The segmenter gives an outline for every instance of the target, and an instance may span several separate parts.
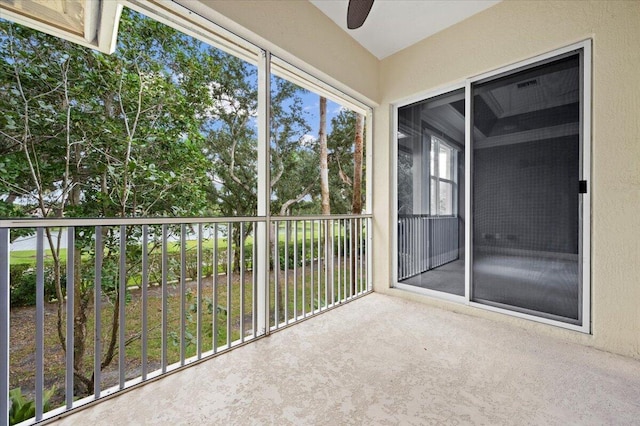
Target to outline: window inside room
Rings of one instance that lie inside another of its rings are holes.
[[[430,165],[431,181],[430,208],[432,216],[452,216],[456,214],[457,182],[457,173],[453,172],[457,170],[457,151],[443,140],[431,135],[431,148],[430,153],[431,161]]]

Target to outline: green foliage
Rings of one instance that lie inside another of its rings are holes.
[[[332,129],[328,136],[328,147],[330,151],[329,164],[329,175],[330,201],[332,214],[350,214],[352,209],[353,188],[351,180],[353,179],[354,167],[354,147],[355,133],[356,113],[349,110],[342,110],[337,116],[332,119]],[[363,181],[363,188],[365,184]]]
[[[36,302],[36,272],[34,263],[11,265],[10,273],[11,293],[11,303],[12,307],[23,306],[33,306]],[[114,302],[119,284],[119,252],[114,251],[109,253],[103,258],[101,273],[101,291]],[[141,263],[136,260],[136,252],[142,251],[139,245],[132,244],[127,246],[128,257],[127,261],[129,266],[126,270],[127,278],[127,286],[142,286],[142,276]],[[93,253],[82,260],[80,268],[80,278],[84,297],[92,293],[95,280],[95,260]],[[150,284],[159,284],[162,279],[162,253],[156,251],[149,255],[147,272]],[[196,280],[198,275],[198,256],[195,247],[191,247],[186,250],[185,273],[187,280]],[[180,279],[181,253],[172,250],[167,256],[168,262],[167,281],[174,282]],[[45,301],[50,301],[56,298],[56,289],[53,277],[53,265],[49,262],[45,267],[44,275],[45,291]],[[202,249],[201,258],[201,268],[203,277],[208,277],[214,274],[213,248],[207,247]],[[218,250],[217,273],[227,273],[227,246],[221,244]],[[244,251],[245,271],[253,268],[253,242],[245,242]],[[60,267],[61,283],[66,281],[66,266],[63,262]],[[291,250],[290,261],[293,262],[293,255]],[[238,249],[234,247],[234,253],[239,253]],[[62,289],[64,295],[65,288],[63,284]],[[284,253],[283,245],[280,250]]]
[[[22,393],[21,388],[16,388],[9,391],[9,397],[11,405],[9,412],[9,424],[14,425],[30,419],[35,416],[36,405],[34,400],[27,399]],[[50,407],[49,401],[55,392],[55,386],[44,391],[43,396],[43,412],[49,411]]]
[[[122,13],[117,49],[112,55],[106,55],[7,21],[0,20],[0,124],[2,132],[0,142],[0,216],[7,217],[29,216],[50,217],[202,216],[212,211],[209,195],[213,173],[204,142],[207,129],[215,129],[218,118],[210,112],[218,100],[210,89],[219,86],[221,65],[227,57],[204,43],[126,8]],[[135,243],[140,228],[127,227],[123,233],[116,227],[103,229],[103,246],[95,249],[92,230],[77,229],[75,251],[76,269],[75,291],[83,310],[92,292],[96,275],[93,269],[97,249],[102,252],[101,288],[113,300],[119,283],[119,241],[127,241],[127,274],[139,275],[140,245]],[[32,272],[24,271],[15,281],[12,297],[20,304],[32,303],[34,281]],[[56,267],[64,272],[60,248],[50,247]],[[64,290],[64,276],[54,284]],[[78,340],[76,348],[81,351],[86,345]],[[79,376],[90,377],[92,372],[78,372]]]
[[[186,294],[187,304],[187,312],[186,319],[189,323],[194,324],[197,322],[198,305],[194,299],[193,293],[189,290]],[[204,313],[211,315],[213,314],[214,309],[212,298],[204,296],[201,301],[201,305]],[[185,333],[185,339],[186,347],[197,345],[197,336],[187,330]],[[202,328],[203,335],[211,338],[213,334],[213,323],[208,321],[203,323]],[[226,317],[228,313],[227,309],[221,305],[217,305],[215,308],[219,321],[223,321]],[[173,331],[169,333],[169,339],[173,346],[178,346],[180,343],[180,337],[179,333]],[[222,332],[227,332],[221,328],[218,329],[216,338],[219,339]]]
[[[134,12],[126,9],[121,18],[118,47],[113,55],[105,55],[5,21],[0,21],[0,31],[7,36],[0,38],[0,85],[5,88],[0,95],[0,108],[7,133],[0,141],[1,163],[0,194],[36,194],[12,206],[26,213],[36,213],[43,216],[55,215],[95,217],[154,215],[195,215],[206,209],[206,190],[208,183],[206,160],[201,148],[200,124],[210,103],[202,94],[202,87],[215,78],[219,67],[211,63],[205,72],[202,59],[207,53],[203,43]],[[57,210],[65,200],[52,194],[61,189],[61,184],[79,191],[67,199],[62,211]],[[28,164],[38,158],[37,175]],[[22,212],[8,211],[13,218]],[[26,139],[28,150],[21,142]],[[67,169],[67,180],[62,178]]]
[[[315,142],[311,142],[304,140],[311,128],[306,119],[303,102],[301,95],[308,92],[304,89],[284,79],[273,76],[271,80],[272,89],[271,98],[272,103],[271,112],[271,160],[270,165],[272,197],[271,202],[271,209],[274,214],[284,215],[290,212],[297,214],[298,203],[291,204],[288,208],[283,205],[290,200],[294,200],[306,192],[313,194],[319,193],[319,156]]]
[[[311,253],[309,246],[311,240],[307,238],[305,252],[303,253],[303,248],[302,241],[298,241],[297,246],[292,240],[287,244],[283,241],[279,242],[278,246],[279,266],[280,270],[285,270],[286,267],[291,268],[295,266],[300,266],[304,263],[308,263],[311,259]],[[273,259],[271,257],[269,262],[273,263]],[[295,253],[297,248],[297,254]],[[286,261],[288,257],[288,263]],[[270,267],[273,267],[272,263]]]
[[[255,216],[257,212],[257,68],[165,25],[125,8],[119,23],[118,45],[110,56],[0,19],[0,217],[140,217]],[[310,129],[303,106],[303,89],[274,75],[271,96],[271,208],[276,213],[317,213],[318,148],[304,140]],[[102,227],[102,247],[95,247],[94,229],[76,229],[75,260],[75,293],[80,300],[80,310],[85,309],[94,290],[96,250],[102,255],[101,290],[114,302],[120,282],[120,240],[126,241],[126,273],[128,285],[141,284],[141,227]],[[11,302],[17,305],[34,303],[35,274],[28,265],[12,276]],[[348,115],[335,124],[329,142],[336,161],[329,162],[345,168],[350,144]],[[66,268],[63,251],[54,244],[48,248],[55,264],[46,267],[61,271],[57,282],[49,270],[45,275],[45,297],[64,291]],[[253,267],[252,226],[232,225],[227,239],[231,247],[245,247],[245,268]],[[237,270],[240,266],[240,250],[234,250],[232,264],[227,266],[227,248],[219,248],[217,264],[209,247],[203,253],[205,276],[225,271],[213,269]],[[162,270],[159,250],[149,251],[149,281],[159,282]],[[179,279],[180,254],[169,252],[169,280]],[[191,249],[187,251],[186,275],[193,280],[197,272],[197,254]],[[349,196],[348,187],[332,181],[332,189],[338,197]],[[335,213],[348,212],[348,203],[332,199]],[[92,371],[76,371],[89,382]],[[289,246],[289,264],[293,265],[293,246]],[[76,348],[82,352],[86,342],[77,341]],[[278,249],[284,268],[284,245]],[[12,230],[12,239],[24,234]],[[152,244],[160,241],[156,232]]]
[[[12,265],[10,269],[10,298],[12,307],[23,306],[30,306],[36,304],[36,272],[32,265],[23,264]],[[44,300],[48,301],[54,298],[56,293],[55,288],[55,284],[51,277],[51,272],[50,267],[45,268],[44,283]]]
[[[227,246],[219,248],[217,256],[217,263],[218,269],[214,273],[213,252],[213,248],[203,248],[201,255],[202,274],[204,278],[219,273],[226,273],[228,269],[227,260]],[[150,283],[160,283],[162,275],[162,253],[155,253],[149,256],[149,266],[148,270]],[[186,265],[185,275],[188,280],[195,280],[198,275],[198,257],[197,252],[194,248],[186,250],[185,267]],[[167,275],[167,281],[177,281],[180,277],[181,253],[172,252],[167,255],[168,268]],[[253,260],[253,246],[251,242],[245,242],[244,250],[245,270],[252,268]],[[235,248],[233,253],[238,254],[239,250]],[[138,281],[141,271],[138,271]],[[141,281],[135,283],[140,285]]]

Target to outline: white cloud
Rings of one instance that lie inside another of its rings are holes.
[[[238,99],[227,93],[220,93],[219,88],[222,86],[217,82],[211,82],[209,85],[209,93],[215,104],[207,111],[206,116],[209,118],[218,118],[221,114],[225,114],[248,115],[252,117],[257,117],[257,110],[248,110],[243,107]]]
[[[314,146],[317,142],[317,137],[314,136],[309,134],[305,134],[299,140],[301,145],[305,147],[310,148]]]
[[[302,108],[304,112],[305,111],[314,111],[314,112],[319,110],[319,102],[315,102],[315,103],[310,105],[306,105]]]

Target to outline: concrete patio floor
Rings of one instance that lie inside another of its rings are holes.
[[[634,360],[542,336],[511,325],[468,316],[374,293],[248,345],[72,414],[54,423],[61,425],[189,424],[196,425],[233,424],[328,424],[522,424],[565,425],[640,424],[640,361]]]

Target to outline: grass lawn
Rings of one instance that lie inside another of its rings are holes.
[[[243,333],[246,338],[251,338],[253,326],[253,274],[247,270],[243,286],[238,275],[233,273],[229,282],[226,275],[217,275],[216,294],[212,276],[203,281],[202,293],[201,352],[212,351],[214,340],[218,348],[227,344],[227,331],[231,341],[238,340]],[[324,307],[331,298],[331,288],[325,288],[327,268],[322,267],[319,271],[317,261],[314,270],[307,264],[303,275],[302,267],[298,267],[295,276],[293,270],[279,271],[277,280],[279,289],[278,308],[279,322],[294,319],[294,312],[300,317],[303,311],[308,313],[319,306]],[[21,387],[24,394],[33,397],[35,362],[34,357],[35,339],[35,307],[11,309],[11,349],[10,374],[11,388]],[[63,402],[64,390],[65,355],[59,341],[56,329],[56,303],[49,303],[45,311],[45,387],[56,386],[57,392],[52,400],[54,408]],[[140,289],[129,289],[125,312],[126,358],[126,378],[130,379],[140,376],[142,371],[142,345],[141,336],[143,302]],[[148,336],[147,345],[147,360],[149,373],[162,367],[162,289],[158,286],[152,286],[148,288],[147,311]],[[167,290],[167,365],[180,361],[181,312],[180,287],[168,285]],[[190,280],[186,285],[184,304],[186,359],[196,355],[197,328],[196,283]],[[93,362],[94,309],[90,303],[87,309],[86,350],[83,359],[83,370],[90,378]],[[102,360],[107,349],[114,310],[113,304],[106,298],[102,301],[101,324]],[[348,264],[334,269],[333,299],[337,301],[339,295],[343,298],[345,289],[350,296],[350,285],[344,283],[350,279],[350,270]],[[101,388],[105,389],[118,384],[118,358],[116,345],[115,355],[111,365],[103,369]],[[270,274],[270,292],[271,326],[275,325],[276,292],[275,288],[276,276],[273,270]],[[244,302],[242,328],[240,315],[242,302]],[[214,330],[214,311],[216,326]],[[285,304],[287,315],[285,319]]]
[[[311,240],[311,232],[313,227],[314,239],[317,241],[322,225],[315,220],[313,224],[306,220],[304,227],[298,222],[296,239],[300,245],[305,237],[307,246]],[[35,265],[36,259],[36,249],[31,250],[14,250],[10,252],[10,265],[25,264],[30,264]],[[186,250],[194,253],[197,249],[197,240],[194,234],[186,239]],[[180,253],[181,247],[180,243],[175,241],[168,241],[167,249],[169,254],[176,254]],[[341,226],[339,222],[335,220],[334,225],[334,237],[343,236],[345,231]],[[227,247],[227,237],[218,238],[218,251],[226,251]],[[158,252],[161,250],[159,242],[148,244],[148,249],[150,253]],[[253,237],[251,234],[245,241],[245,247],[248,253],[253,248]],[[203,248],[209,249],[213,249],[214,242],[213,239],[202,239]],[[283,237],[286,235],[285,222],[280,222],[278,229],[278,236]],[[66,262],[67,254],[67,249],[62,248],[59,255],[62,263]],[[52,262],[51,249],[45,249],[45,262]],[[291,244],[293,244],[295,227],[293,223],[290,228],[290,238]],[[280,244],[284,244],[284,241],[280,240]],[[48,245],[45,240],[45,247]]]
[[[198,332],[197,288],[194,279],[197,274],[197,240],[191,234],[185,242],[187,252],[185,296],[181,301],[179,284],[181,243],[173,240],[168,243],[168,280],[166,306],[163,302],[162,289],[159,285],[162,268],[161,248],[157,241],[149,244],[149,282],[146,305],[148,332],[146,344],[148,373],[160,369],[163,364],[163,345],[166,349],[166,366],[181,360],[181,339],[185,341],[184,359],[196,356],[199,331],[200,350],[205,353],[243,338],[252,339],[254,322],[253,236],[245,241],[246,264],[243,283],[237,272],[227,277],[227,238],[203,239],[202,269],[204,274],[201,296],[201,324]],[[290,321],[344,299],[344,295],[351,296],[351,266],[339,251],[349,247],[347,231],[336,221],[333,229],[335,257],[331,265],[318,264],[318,258],[326,255],[318,247],[324,227],[317,221],[290,227],[288,253],[289,262],[285,261],[285,223],[281,221],[277,231],[279,243],[279,264],[281,269],[287,264],[288,270],[271,271],[269,288],[270,326]],[[33,398],[35,378],[35,307],[11,309],[10,388],[20,387],[24,395]],[[125,309],[125,373],[127,381],[142,374],[142,341],[143,305],[141,283],[140,258],[127,262],[127,301]],[[62,405],[64,397],[65,355],[57,330],[57,302],[46,304],[44,327],[44,358],[45,388],[56,387],[52,408]],[[85,346],[80,369],[85,377],[91,378],[94,361],[94,343],[95,318],[91,279],[87,279],[88,290],[86,314]],[[101,308],[101,361],[105,359],[111,336],[115,302],[104,297]],[[101,390],[117,385],[119,381],[118,346],[116,342],[112,361],[102,369]],[[11,265],[35,265],[36,250],[11,251]],[[115,263],[103,266],[103,290],[108,280],[117,280],[117,253],[111,253]],[[127,247],[128,254],[139,254],[141,247],[134,244]],[[166,314],[166,337],[163,343],[162,328],[163,310]],[[93,262],[88,253],[81,256],[90,270]],[[64,266],[67,250],[62,248],[59,258]],[[45,250],[45,262],[52,262],[50,250]],[[358,275],[355,279],[357,288],[365,288]],[[216,242],[219,257],[213,260],[213,252]],[[87,395],[86,391],[76,389],[76,395]],[[334,284],[332,289],[328,278],[332,275]],[[185,327],[184,336],[181,331],[183,320]],[[298,263],[294,273],[294,257]],[[294,256],[294,248],[297,244],[298,253]],[[214,274],[214,262],[219,266]],[[62,334],[64,339],[64,312]]]
[[[21,250],[17,251],[10,251],[10,265],[29,264],[35,266],[36,262],[36,250]],[[45,262],[52,262],[53,256],[52,258],[51,250],[46,249],[44,253]],[[60,256],[63,262],[66,260],[67,253],[67,249],[60,249]]]

